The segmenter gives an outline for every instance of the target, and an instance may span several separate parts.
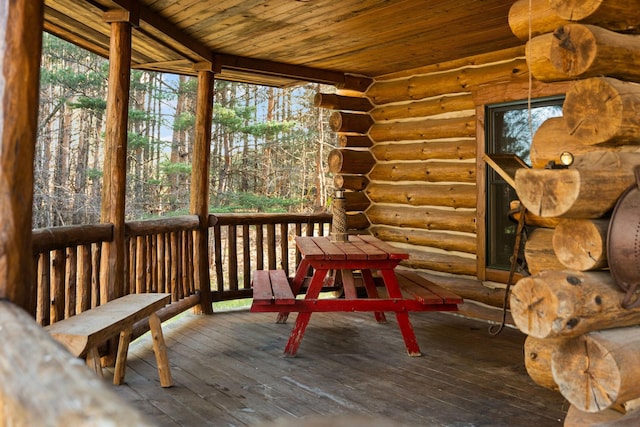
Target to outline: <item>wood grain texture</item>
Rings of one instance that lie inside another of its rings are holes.
[[[21,309],[5,301],[0,301],[0,337],[4,343],[11,343],[11,345],[2,345],[0,351],[0,370],[3,380],[0,384],[0,415],[5,425],[36,425],[47,426],[111,424],[126,426],[148,426],[155,425],[133,408],[124,397],[117,396],[107,384],[93,372],[87,369],[83,362],[73,357],[56,342]]]
[[[592,332],[564,342],[552,355],[552,373],[562,395],[579,410],[592,413],[601,411],[624,403],[640,396],[640,384],[637,367],[640,363],[640,327],[635,326]]]
[[[43,7],[42,2],[31,2],[26,0],[0,2],[0,93],[3,104],[0,114],[0,298],[12,301],[35,315],[36,307],[36,295],[34,287],[31,248],[31,220],[33,192],[33,160],[35,147],[38,115],[38,93],[41,44],[40,31],[42,27]]]
[[[617,287],[608,271],[590,272],[567,271],[547,271],[519,280],[514,288],[510,297],[511,312],[518,328],[525,333],[538,338],[575,337],[590,331],[627,326],[637,324],[640,317],[640,308],[625,309],[622,305],[625,293]]]

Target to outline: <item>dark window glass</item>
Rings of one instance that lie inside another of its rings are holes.
[[[528,101],[488,106],[486,113],[487,126],[486,145],[486,153],[508,153],[515,154],[530,165],[530,151],[532,136],[540,125],[549,118],[561,116],[563,98],[550,98],[532,101],[530,110]],[[505,270],[510,270],[510,259],[513,254],[513,247],[515,239],[516,223],[508,218],[509,206],[510,202],[518,199],[515,190],[509,185],[491,168],[487,166],[487,197],[486,234],[487,238],[486,247],[486,267]]]

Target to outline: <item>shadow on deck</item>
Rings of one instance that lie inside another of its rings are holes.
[[[560,394],[535,385],[525,371],[523,357],[524,336],[519,331],[507,328],[498,336],[490,336],[487,324],[445,313],[412,313],[411,318],[424,356],[416,358],[408,357],[394,316],[388,315],[388,324],[377,324],[370,313],[315,313],[312,318],[296,358],[286,358],[281,356],[296,315],[285,325],[274,323],[275,313],[262,314],[239,311],[199,317],[188,312],[163,325],[175,387],[163,390],[159,385],[149,333],[131,344],[125,385],[113,388],[160,426],[260,426],[274,420],[293,419],[292,425],[304,426],[297,418],[324,416],[328,417],[360,415],[384,419],[410,426],[454,426],[459,427],[494,426],[561,426],[568,406]],[[349,421],[340,425],[333,417],[326,427],[358,426],[377,427],[378,423]]]

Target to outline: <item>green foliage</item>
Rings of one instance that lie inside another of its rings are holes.
[[[135,108],[130,108],[128,112],[128,117],[129,121],[134,122],[142,122],[152,120],[153,118],[150,113],[150,112],[143,110],[133,109]]]
[[[104,173],[100,170],[92,168],[88,168],[87,171],[87,178],[90,180],[98,180],[102,178],[103,174]]]
[[[83,96],[79,96],[74,102],[69,102],[68,104],[71,108],[78,109],[84,109],[92,111],[96,113],[103,113],[106,109],[106,100],[100,98]]]
[[[128,132],[128,140],[127,144],[128,148],[134,150],[152,145],[154,140],[149,138],[144,135],[138,133],[132,132]]]
[[[257,137],[268,138],[273,138],[281,133],[286,132],[293,128],[297,123],[294,121],[283,121],[279,122],[273,121],[269,121],[265,122],[257,123],[244,127],[244,132]]]
[[[195,126],[195,117],[193,113],[189,112],[184,112],[174,119],[174,124],[173,128],[177,131],[181,131],[191,129]]]
[[[179,84],[178,92],[187,95],[191,95],[195,96],[197,92],[197,79],[193,78],[188,78]]]
[[[181,174],[190,174],[192,169],[191,164],[183,163],[175,163],[166,161],[161,164],[161,168],[164,174],[168,176],[176,175]]]
[[[299,199],[286,198],[282,197],[276,197],[248,192],[240,192],[236,193],[228,193],[224,195],[225,204],[219,206],[211,207],[211,212],[216,212],[220,213],[227,212],[249,212],[254,211],[258,212],[279,213],[288,212],[289,208],[300,203]]]

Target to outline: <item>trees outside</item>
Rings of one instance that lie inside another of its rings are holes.
[[[211,146],[210,211],[226,212],[241,211],[307,211],[323,209],[327,194],[325,153],[335,142],[322,110],[312,106],[315,92],[332,90],[315,84],[283,89],[220,81],[216,81],[214,99],[214,117]],[[41,79],[39,132],[35,161],[34,228],[62,225],[95,223],[99,221],[103,158],[104,120],[108,71],[108,61],[52,36],[44,34]],[[131,74],[131,92],[129,110],[127,174],[127,219],[139,219],[188,213],[195,116],[197,78],[133,70]]]

